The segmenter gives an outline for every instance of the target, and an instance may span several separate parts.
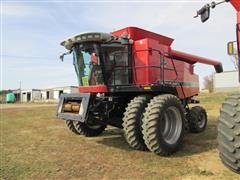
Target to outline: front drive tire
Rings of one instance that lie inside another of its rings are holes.
[[[74,133],[78,135],[84,135],[88,137],[98,136],[99,135],[105,130],[106,126],[104,125],[89,125],[85,123],[79,122],[78,121],[66,120],[66,124],[69,129]]]
[[[159,155],[166,156],[170,155],[177,151],[182,144],[183,140],[185,126],[184,124],[185,120],[185,116],[183,107],[180,101],[176,96],[168,94],[164,94],[166,95],[161,95],[154,97],[148,105],[144,114],[142,129],[143,127],[143,137],[146,144],[149,150]]]
[[[123,122],[123,126],[124,134],[126,140],[130,147],[137,150],[147,150],[147,148],[145,144],[143,139],[142,128],[142,118],[146,107],[150,100],[150,96],[146,95],[142,95],[142,96],[135,97],[128,105],[124,114]]]
[[[218,129],[218,140],[220,155],[220,157],[225,166],[236,172],[240,174],[240,95],[232,95],[234,96],[227,97],[224,102],[220,111],[220,115]]]
[[[199,106],[194,106],[196,107],[192,107],[187,114],[187,115],[186,119],[187,117],[190,132],[194,133],[198,133],[202,132],[206,129],[207,123],[207,115],[206,111],[203,107]]]
[[[71,131],[75,134],[79,135],[81,134],[77,131],[76,126],[77,121],[67,120],[66,119],[66,124],[70,131]]]
[[[103,125],[97,124],[89,125],[85,123],[79,122],[77,122],[75,127],[76,127],[77,132],[82,135],[85,135],[87,137],[92,137],[100,135],[105,130],[106,126],[107,125]]]

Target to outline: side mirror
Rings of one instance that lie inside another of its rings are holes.
[[[205,22],[209,19],[210,15],[210,6],[211,8],[210,4],[207,4],[205,5],[199,10],[194,14],[194,18],[198,18],[196,17],[201,16],[201,20],[203,24]]]
[[[234,46],[236,46],[236,41],[231,41],[233,42],[228,42],[227,47],[227,51],[228,55],[232,56],[237,54],[236,49],[238,49]]]
[[[64,59],[64,55],[61,55],[60,58],[60,59],[63,63]]]
[[[201,20],[203,24],[205,22],[209,19],[210,15],[210,6],[209,5],[205,5],[202,9],[200,9],[198,13],[201,15]]]
[[[61,61],[63,62],[65,54],[66,55],[68,55],[72,53],[72,48],[71,50],[67,52],[62,54],[60,57]]]

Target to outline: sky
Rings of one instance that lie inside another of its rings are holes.
[[[137,1],[126,1],[122,2],[118,1],[48,1],[38,1],[30,0],[21,1],[1,0],[1,49],[0,53],[1,57],[1,78],[0,89],[18,89],[21,81],[21,89],[61,87],[59,86],[77,85],[77,80],[72,63],[71,57],[65,58],[64,63],[60,61],[59,56],[66,51],[59,43],[66,38],[80,32],[92,31],[109,32],[129,26],[135,26],[164,35],[168,36],[175,39],[172,48],[177,50],[218,60],[223,63],[224,70],[233,70],[234,66],[232,62],[232,58],[228,56],[226,48],[227,42],[235,40],[235,32],[236,14],[231,5],[227,4],[222,5],[212,10],[210,20],[203,24],[197,19],[193,19],[193,12],[201,8],[205,3],[211,1],[176,1],[147,1],[143,2]],[[203,77],[214,72],[214,68],[211,66],[196,64],[195,71],[200,77],[201,85]]]

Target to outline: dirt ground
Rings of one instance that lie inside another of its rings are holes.
[[[217,124],[219,113],[220,104],[223,100],[226,94],[205,94],[197,98],[202,101],[202,105],[208,110],[209,122],[206,131],[199,134],[186,134],[185,140],[183,145],[179,152],[169,157],[161,157],[149,152],[136,151],[129,148],[124,139],[122,130],[110,127],[99,137],[89,138],[76,135],[70,132],[63,121],[55,118],[56,105],[41,106],[37,105],[26,106],[22,105],[2,106],[0,111],[1,139],[0,146],[1,152],[0,179],[195,179],[240,179],[240,176],[225,168],[219,159],[217,148]]]
[[[28,108],[43,107],[54,107],[52,106],[56,107],[56,104],[39,103],[35,104],[37,103],[33,104],[35,103],[19,103],[15,104],[0,104],[0,109],[10,109],[14,108],[12,109],[19,108],[17,109],[21,108],[20,109],[24,108]]]

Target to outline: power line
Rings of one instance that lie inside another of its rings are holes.
[[[41,57],[27,56],[22,56],[10,55],[2,54],[4,55],[0,55],[2,57],[14,58],[21,59],[58,59],[58,57]]]

